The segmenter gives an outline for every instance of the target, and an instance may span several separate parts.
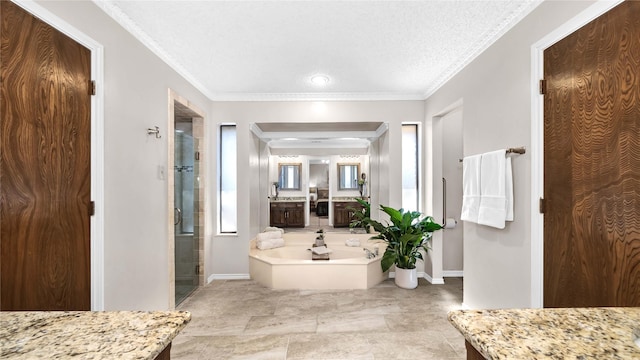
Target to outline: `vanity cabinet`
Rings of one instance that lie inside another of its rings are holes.
[[[363,208],[358,202],[344,201],[333,201],[333,215],[334,219],[333,224],[334,227],[348,227],[352,220],[353,220],[354,210],[359,210]]]
[[[270,226],[279,227],[304,227],[304,202],[270,202]]]

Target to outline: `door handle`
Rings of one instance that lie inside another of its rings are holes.
[[[181,223],[182,221],[182,210],[179,208],[174,208],[174,216],[175,218],[174,225],[177,225]]]

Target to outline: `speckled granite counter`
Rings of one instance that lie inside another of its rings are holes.
[[[451,311],[448,316],[450,322],[463,334],[467,341],[483,356],[488,359],[640,359],[640,348],[633,342],[640,327],[640,308],[559,308],[555,309],[468,310]]]
[[[155,359],[159,355],[168,356],[168,349],[173,338],[184,328],[191,318],[191,313],[180,311],[127,312],[0,312],[0,359],[15,359]]]

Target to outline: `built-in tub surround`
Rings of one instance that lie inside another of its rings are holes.
[[[352,234],[326,233],[324,239],[327,246],[331,251],[330,260],[311,260],[311,251],[307,250],[313,246],[317,233],[284,233],[283,237],[285,241],[285,247],[266,250],[260,250],[255,247],[255,240],[252,240],[249,256],[249,265],[251,278],[263,285],[275,289],[367,289],[374,286],[387,278],[388,274],[382,272],[380,261],[385,248],[385,244],[368,240],[373,234]],[[349,247],[345,245],[346,239],[360,239],[361,247]],[[378,254],[375,258],[367,259],[364,247],[375,252],[375,246],[379,247]]]

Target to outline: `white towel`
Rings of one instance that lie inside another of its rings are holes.
[[[317,246],[319,247],[314,247],[311,249],[313,253],[320,255],[327,254],[331,253],[333,251],[325,246]]]
[[[274,239],[256,240],[256,247],[261,250],[271,249],[285,246],[285,242],[283,238],[276,238]]]
[[[506,204],[506,214],[505,221],[514,221],[514,204],[513,185],[512,166],[512,162],[510,157],[506,157],[505,177],[506,175],[505,184],[505,188],[506,194],[505,192]]]
[[[266,227],[263,232],[278,231],[282,234],[284,234],[284,229],[276,227]]]
[[[513,204],[512,193],[512,176],[507,177],[507,166],[506,149],[505,149],[482,154],[481,163],[481,177],[480,181],[481,193],[480,205],[478,215],[478,223],[480,224],[502,229],[504,228],[508,213],[513,219],[513,210],[507,211],[507,204]],[[510,195],[511,199],[507,199],[507,189],[510,189]]]
[[[258,233],[256,237],[257,241],[273,239],[282,238],[282,233],[279,231],[267,231],[262,233]]]
[[[481,165],[482,155],[474,155],[463,158],[463,201],[461,215],[461,220],[477,223],[481,196]]]
[[[350,238],[345,241],[345,245],[351,247],[359,247],[360,245],[360,240],[356,238]]]

